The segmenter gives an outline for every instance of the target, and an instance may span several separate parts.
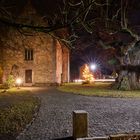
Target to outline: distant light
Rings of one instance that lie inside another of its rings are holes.
[[[90,66],[91,70],[96,70],[97,66],[96,64],[91,64]]]
[[[85,80],[79,79],[75,79],[74,82],[76,83],[80,83],[84,81]]]

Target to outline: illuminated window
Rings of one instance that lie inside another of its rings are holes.
[[[25,49],[25,60],[29,61],[32,60],[33,60],[33,49]]]

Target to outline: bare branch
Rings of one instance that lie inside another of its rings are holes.
[[[89,3],[87,7],[86,6],[84,10],[83,10],[70,21],[69,23],[72,24],[82,15],[86,12],[89,8],[90,7],[96,2],[94,0],[90,3]]]
[[[18,28],[22,28],[26,27],[27,28],[34,29],[36,31],[45,32],[46,33],[54,31],[59,29],[66,28],[70,25],[64,24],[66,25],[61,25],[47,26],[49,27],[43,26],[36,26],[28,24],[20,23],[15,22],[8,19],[0,18],[0,22],[6,24],[6,25]]]
[[[140,40],[140,37],[131,30],[132,29],[126,28],[122,28],[122,30],[124,30],[130,34],[130,35],[136,39],[136,41]]]
[[[119,8],[116,13],[112,18],[112,20],[113,20],[118,17],[119,13],[121,10],[121,8]]]
[[[70,2],[69,1],[69,5],[73,7],[78,6],[82,4],[82,0],[78,3],[74,3],[74,4]]]
[[[93,3],[97,6],[103,6],[110,5],[106,3],[102,4],[95,2]]]
[[[85,13],[83,20],[84,21],[85,21],[88,14],[92,6],[91,4]]]

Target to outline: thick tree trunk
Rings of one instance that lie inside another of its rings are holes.
[[[140,41],[137,41],[136,43],[135,41],[130,50],[128,48],[126,55],[119,58],[120,64],[121,64],[119,69],[118,76],[116,80],[116,85],[114,86],[118,89],[129,90],[137,89],[135,90],[140,89]]]
[[[140,80],[139,73],[133,72],[132,72],[129,78],[131,89],[140,89]]]
[[[131,71],[131,72],[127,70],[120,70],[119,74],[116,80],[115,86],[117,89],[124,90],[136,90],[140,89],[140,76],[139,72],[135,71]]]
[[[116,81],[115,85],[117,89],[126,90],[130,90],[131,89],[130,84],[128,79],[129,77],[128,76],[128,72],[125,70],[121,70],[119,73],[117,78]]]

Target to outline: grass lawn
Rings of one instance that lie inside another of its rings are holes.
[[[111,88],[112,83],[106,82],[97,82],[93,84],[89,84],[81,85],[83,84],[73,83],[65,84],[59,87],[58,86],[58,90],[60,90],[65,92],[69,92],[77,94],[86,95],[94,96],[105,97],[110,97],[127,98],[140,98],[140,90],[131,91],[127,91],[117,90]]]
[[[26,125],[27,124],[31,121],[35,112],[39,106],[40,103],[38,99],[32,95],[30,91],[19,89],[14,88],[12,89],[11,89],[6,92],[0,92],[0,140],[14,140],[18,133],[21,132]]]

